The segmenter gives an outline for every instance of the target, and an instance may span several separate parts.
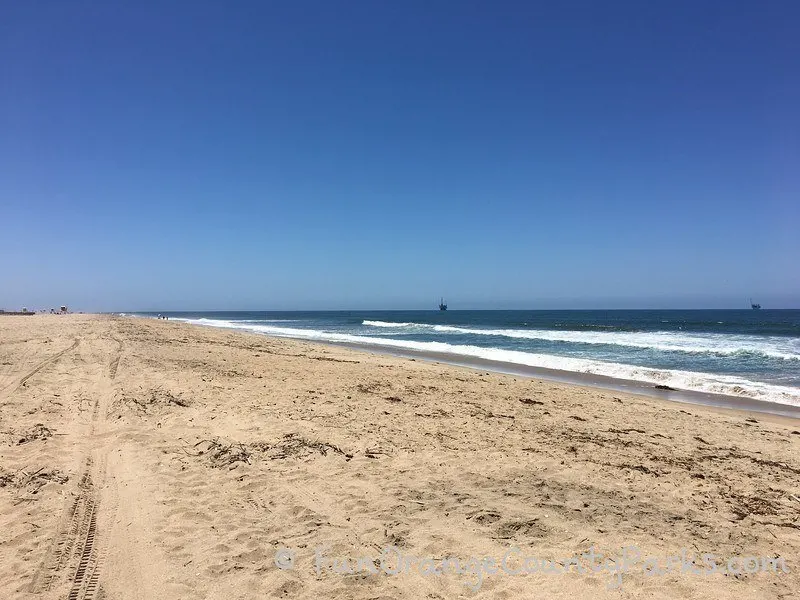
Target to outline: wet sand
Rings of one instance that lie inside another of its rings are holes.
[[[0,319],[0,598],[163,599],[354,598],[790,598],[800,588],[800,421],[774,415],[715,409],[615,391],[158,320],[76,315]],[[730,556],[783,557],[789,572],[695,574],[685,566],[657,575],[646,571],[645,555],[665,571],[669,555],[712,553],[723,570]],[[643,560],[630,561],[620,589],[612,573],[624,547],[635,547]],[[567,562],[567,572],[519,572],[535,564],[528,557]],[[420,565],[440,567],[447,556],[460,559],[461,574],[427,572]],[[580,558],[584,571],[601,555],[618,558],[596,572],[581,572],[568,558]],[[350,557],[354,574],[332,568],[332,557]],[[411,566],[397,574],[397,556]]]

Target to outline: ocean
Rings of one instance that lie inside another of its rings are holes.
[[[170,318],[203,325],[251,331],[276,336],[368,347],[396,354],[429,353],[458,364],[479,359],[484,368],[517,366],[559,370],[577,374],[611,377],[695,392],[733,396],[800,407],[800,310],[630,310],[374,311],[252,312],[165,312]],[[155,316],[155,313],[139,313],[135,316]]]

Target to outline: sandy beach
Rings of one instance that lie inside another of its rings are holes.
[[[0,316],[0,598],[214,600],[269,598],[438,599],[461,598],[793,598],[800,584],[800,421],[777,416],[707,408],[621,393],[168,321],[89,315]],[[712,554],[718,573],[700,567],[704,553]],[[670,561],[681,554],[697,558],[695,563]]]

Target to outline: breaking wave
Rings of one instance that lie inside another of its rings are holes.
[[[703,353],[719,355],[752,354],[786,360],[800,360],[800,339],[787,337],[691,333],[666,331],[643,332],[546,330],[524,329],[487,329],[416,323],[398,323],[364,320],[363,326],[399,329],[410,332],[490,336],[580,344],[619,346],[666,351],[690,353]]]

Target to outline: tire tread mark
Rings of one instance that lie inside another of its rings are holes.
[[[87,481],[87,506],[80,524],[80,534],[75,538],[78,542],[77,562],[74,568],[70,589],[67,596],[67,600],[97,600],[98,596],[102,594],[102,587],[100,581],[101,554],[98,542],[97,510],[99,501],[96,489],[89,474]]]
[[[98,588],[99,571],[97,570],[98,562],[95,546],[97,534],[97,524],[96,503],[93,498],[90,508],[85,517],[82,539],[82,548],[77,566],[72,581],[72,585],[66,600],[90,600],[94,598]]]
[[[33,593],[38,593],[49,591],[57,578],[70,561],[81,532],[81,525],[85,518],[89,505],[92,484],[90,472],[93,462],[90,457],[86,462],[85,470],[78,485],[78,491],[77,495],[70,505],[65,515],[65,525],[61,527],[55,542],[50,553],[46,558],[42,566],[35,575],[30,588]]]
[[[122,339],[114,338],[118,345],[115,357],[112,360],[109,366],[109,375],[112,380],[116,378],[116,376],[124,345]]]
[[[35,375],[46,366],[56,361],[69,351],[74,350],[78,345],[81,339],[75,338],[72,345],[39,363],[36,367],[21,378],[14,391],[25,385],[28,380]]]

